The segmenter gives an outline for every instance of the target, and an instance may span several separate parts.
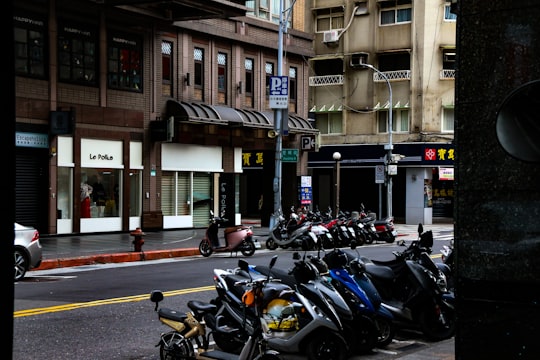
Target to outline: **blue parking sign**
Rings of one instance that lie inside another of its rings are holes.
[[[269,91],[269,102],[270,108],[275,109],[288,109],[288,93],[289,87],[288,76],[270,76]]]

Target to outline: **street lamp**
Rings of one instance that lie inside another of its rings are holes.
[[[393,162],[392,149],[393,151],[392,134],[393,121],[392,117],[393,109],[392,88],[389,80],[387,76],[376,68],[369,64],[364,64],[361,66],[371,69],[380,75],[385,81],[387,85],[389,94],[389,103],[388,126],[388,133],[389,135],[388,144],[384,145],[384,149],[388,152],[385,158],[385,164],[387,184],[387,205],[388,217],[392,217],[392,177],[389,173],[389,165]]]
[[[339,217],[340,201],[340,167],[341,153],[339,152],[334,152],[333,154],[333,158],[336,164],[335,165],[335,173],[336,171],[335,180],[335,202],[336,214],[336,218]]]

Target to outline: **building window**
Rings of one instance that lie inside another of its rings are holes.
[[[121,217],[120,194],[120,186],[122,178],[122,170],[93,168],[81,168],[81,218]]]
[[[448,69],[455,70],[456,50],[454,49],[444,49],[443,52],[443,69]]]
[[[344,28],[344,12],[343,7],[334,7],[332,8],[321,9],[317,10],[316,27],[316,32],[322,32],[330,30],[340,30]]]
[[[250,58],[246,58],[244,63],[245,65],[245,106],[252,108],[254,107],[254,59]]]
[[[14,30],[15,60],[15,71],[16,75],[39,78],[43,79],[47,76],[46,69],[46,49],[45,38],[46,22],[42,20],[21,16],[14,16]]]
[[[409,132],[409,113],[408,109],[395,109],[392,113],[392,132]],[[378,113],[378,133],[388,133],[388,110],[380,110]]]
[[[380,25],[391,25],[396,24],[407,23],[411,22],[412,18],[412,9],[411,0],[394,0],[392,1],[386,1],[380,2]]]
[[[251,0],[249,1],[245,1],[245,5],[248,9],[246,14],[249,16],[274,22],[274,23],[279,24],[279,14],[280,0]],[[288,10],[292,11],[291,2],[290,0],[283,0],[283,11]],[[288,20],[286,15],[291,12],[285,12],[283,20]],[[292,13],[287,17],[292,20]],[[290,20],[289,20],[286,27],[290,27]]]
[[[298,71],[296,67],[290,67],[289,70],[289,111],[293,113],[297,113],[297,73]]]
[[[84,85],[97,85],[98,81],[97,76],[97,32],[93,30],[70,24],[71,25],[64,25],[59,28],[58,41],[58,67],[59,81],[76,83]]]
[[[204,101],[204,49],[200,48],[194,48],[194,78],[193,82],[194,90],[194,99],[198,101]]]
[[[339,134],[343,133],[342,118],[342,112],[331,112],[329,113],[316,113],[316,128],[318,128],[321,134]]]
[[[217,59],[218,67],[218,76],[217,78],[218,82],[217,86],[218,90],[218,104],[227,104],[227,54],[218,51]]]
[[[378,69],[382,72],[386,72],[404,70],[410,70],[410,53],[393,53],[391,54],[380,54],[378,57]]]
[[[172,216],[191,215],[191,208],[190,204],[191,196],[191,173],[187,172],[164,172],[162,174],[161,186],[162,190],[161,209],[164,216]]]
[[[126,90],[142,92],[142,44],[140,39],[130,36],[117,34],[112,36],[109,40],[108,59],[108,85],[110,89]]]
[[[442,130],[444,132],[454,132],[454,108],[452,107],[444,107],[443,109]]]
[[[265,83],[265,89],[266,87],[265,93],[267,100],[269,97],[270,79],[274,74],[274,64],[270,62],[266,62],[265,67],[265,72],[266,76]]]
[[[451,12],[451,5],[450,3],[446,3],[445,6],[445,11],[444,20],[447,21],[454,21],[454,23],[457,19],[457,15]]]
[[[173,97],[173,56],[172,58],[173,50],[173,43],[168,41],[162,41],[161,51],[162,55],[162,95]]]

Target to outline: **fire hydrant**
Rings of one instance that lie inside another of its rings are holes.
[[[132,231],[129,235],[134,236],[134,238],[132,242],[134,246],[134,251],[137,252],[142,252],[142,246],[144,243],[144,239],[141,237],[145,235],[144,231],[143,233],[141,229],[142,228],[137,227],[136,230]]]

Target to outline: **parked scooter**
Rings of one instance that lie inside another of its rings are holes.
[[[218,325],[215,321],[215,314],[217,309],[215,305],[199,301],[188,301],[190,311],[186,313],[167,308],[158,308],[158,303],[164,299],[163,294],[160,290],[151,291],[150,300],[155,303],[155,309],[158,313],[159,320],[173,330],[162,334],[157,345],[160,349],[160,360],[188,360],[203,359],[226,360],[280,360],[279,353],[268,348],[266,336],[262,326],[263,322],[262,311],[263,298],[267,293],[266,286],[269,280],[258,279],[254,281],[244,281],[235,285],[245,287],[245,291],[242,297],[243,304],[248,308],[252,308],[255,315],[260,321],[255,327],[253,333],[246,340],[239,354],[234,354],[226,352],[221,349],[209,349],[210,337],[213,336],[216,341],[221,333],[229,335],[238,333],[241,329]],[[247,270],[247,263],[241,259],[238,264]],[[208,327],[211,331],[207,333],[207,323],[213,325]],[[195,352],[194,343],[198,348]],[[271,264],[275,263],[275,258]]]
[[[273,251],[279,247],[286,248],[300,248],[304,242],[307,242],[312,249],[317,241],[317,237],[312,230],[312,222],[308,221],[304,218],[301,219],[298,214],[294,210],[294,205],[291,208],[291,213],[288,220],[286,220],[281,212],[279,213],[278,220],[270,231],[269,237],[266,242],[266,248]]]
[[[374,326],[370,346],[384,347],[392,342],[395,332],[395,327],[393,323],[394,318],[391,312],[382,305],[382,300],[376,289],[371,281],[360,269],[358,257],[351,257],[343,251],[339,249],[335,249],[323,256],[323,261],[327,264],[329,277],[332,279],[332,283],[335,287],[342,295],[351,308],[355,317],[368,318],[373,322]],[[357,249],[354,240],[350,248]]]
[[[453,240],[452,239],[450,245],[443,245],[441,251],[440,249],[442,262],[448,267],[448,271],[444,273],[447,277],[448,285],[449,290],[454,290],[454,275],[455,271],[454,248]]]
[[[225,245],[220,245],[219,236],[219,230],[220,226],[228,221],[227,219],[223,218],[224,213],[222,213],[220,217],[214,215],[213,211],[210,211],[210,223],[205,233],[205,237],[201,241],[199,245],[199,250],[202,256],[208,257],[215,252],[230,252],[232,257],[232,253],[240,251],[245,256],[251,256],[255,253],[256,247],[253,237],[253,232],[251,226],[241,225],[237,225],[225,228],[224,231],[224,237]]]
[[[327,314],[342,330],[342,335],[349,345],[351,354],[363,354],[368,353],[375,347],[378,334],[375,324],[371,316],[357,311],[356,307],[364,306],[345,299],[348,294],[343,294],[335,287],[326,264],[319,256],[307,255],[305,251],[302,258],[298,252],[293,253],[294,267],[289,271],[277,268],[271,270],[264,266],[255,266],[251,268],[253,272],[279,278],[284,283],[298,290]]]
[[[360,264],[373,282],[383,301],[383,305],[393,314],[396,325],[406,328],[420,329],[429,340],[436,341],[445,339],[454,335],[456,326],[454,302],[454,294],[447,289],[446,277],[426,251],[421,250],[425,248],[431,248],[433,241],[432,231],[423,232],[423,226],[419,224],[419,242],[411,248],[401,253],[394,251],[395,259],[388,261],[371,260],[365,257],[361,257],[362,264]],[[417,252],[415,260],[407,258],[413,251]]]
[[[267,289],[274,289],[273,295],[265,296],[262,304],[264,317],[263,328],[268,340],[268,346],[282,354],[306,354],[309,360],[345,360],[348,355],[348,347],[334,316],[332,321],[324,312],[322,308],[303,295],[303,291],[296,291],[287,285],[274,279],[267,284]],[[234,284],[246,278],[259,278],[268,279],[269,276],[254,274],[247,269],[214,269],[214,279],[218,296],[214,302],[219,307],[215,317],[222,319],[222,324],[228,324],[232,327],[239,327],[244,330],[239,334],[245,337],[252,334],[256,321],[254,315],[243,307],[240,300],[242,295]],[[228,344],[242,345],[242,336],[231,334],[228,340]],[[312,286],[306,286],[305,292],[317,292]],[[220,341],[226,341],[223,337]]]
[[[366,211],[363,202],[361,205],[360,217],[363,219],[367,219],[369,218],[372,220],[376,230],[377,238],[376,240],[384,241],[387,243],[393,243],[398,235],[394,223],[393,217],[387,217],[383,219],[377,220],[374,213],[366,213]]]

